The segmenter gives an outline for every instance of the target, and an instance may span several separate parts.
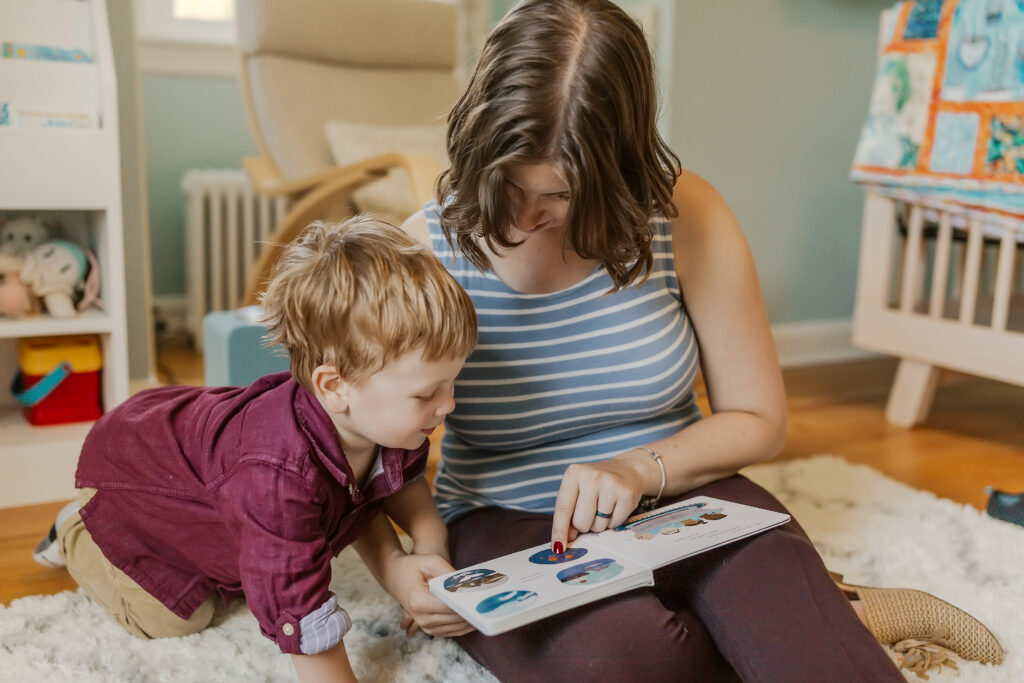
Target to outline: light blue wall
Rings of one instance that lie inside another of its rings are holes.
[[[848,318],[852,313],[859,243],[862,191],[846,179],[866,111],[873,77],[879,11],[893,3],[889,0],[685,0],[677,4],[672,95],[672,143],[684,165],[711,180],[731,206],[752,245],[772,323]]]
[[[150,224],[153,288],[154,296],[182,295],[185,291],[184,200],[179,183],[186,170],[197,167],[220,168],[239,168],[242,157],[256,154],[256,146],[251,135],[237,81],[229,78],[205,78],[147,74],[141,78],[141,88]]]

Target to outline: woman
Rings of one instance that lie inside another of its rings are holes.
[[[452,167],[438,180],[438,197],[403,225],[409,233],[427,242],[474,299],[480,322],[480,339],[456,386],[456,410],[448,417],[435,495],[447,523],[453,563],[459,568],[545,541],[558,553],[579,533],[619,525],[640,505],[700,494],[782,511],[782,504],[736,471],[775,456],[784,445],[786,416],[784,389],[751,254],[729,207],[706,181],[684,170],[658,134],[652,61],[643,33],[624,12],[606,0],[529,0],[516,6],[491,33],[466,91],[449,116],[448,149]],[[603,680],[742,680],[903,681],[901,675],[835,584],[797,521],[780,528],[657,571],[655,588],[627,593],[492,638],[473,632],[458,638],[464,649],[502,680],[585,677]],[[702,418],[692,390],[699,366],[703,372],[713,413]]]

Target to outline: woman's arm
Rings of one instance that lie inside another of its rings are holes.
[[[723,199],[711,185],[695,174],[684,172],[677,183],[674,199],[680,215],[673,221],[673,245],[677,275],[686,308],[697,334],[702,360],[701,364],[712,413],[661,445],[669,481],[665,494],[677,494],[733,474],[745,466],[770,459],[780,452],[785,442],[787,410],[784,385],[753,258],[739,225]]]
[[[679,214],[672,224],[676,272],[687,311],[697,335],[712,414],[671,436],[646,445],[662,456],[666,478],[663,496],[674,496],[733,474],[745,466],[773,458],[785,444],[786,406],[783,382],[753,260],[743,234],[724,200],[708,183],[695,174],[684,172],[677,182],[674,199]],[[578,531],[599,530],[622,523],[642,495],[656,495],[661,485],[661,470],[655,459],[638,448],[600,463],[572,466],[566,470],[556,503],[551,542],[568,542]],[[596,510],[613,513],[609,520],[595,517]]]

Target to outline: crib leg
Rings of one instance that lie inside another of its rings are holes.
[[[901,359],[891,388],[885,415],[888,421],[896,425],[909,428],[921,423],[927,418],[934,396],[941,369],[926,363],[908,359]]]

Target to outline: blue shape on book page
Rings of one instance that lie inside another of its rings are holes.
[[[623,565],[610,558],[601,558],[571,566],[558,572],[557,577],[562,583],[572,585],[586,585],[598,583],[608,580],[620,574],[624,570]]]
[[[535,553],[528,558],[531,563],[544,565],[551,564],[558,564],[573,561],[581,558],[587,553],[587,549],[580,547],[572,547],[566,549],[563,553],[559,554],[552,552],[548,547]]]
[[[479,613],[494,616],[504,616],[521,611],[535,602],[538,596],[535,592],[524,590],[516,590],[514,591],[507,591],[487,597],[478,604],[476,608]]]

